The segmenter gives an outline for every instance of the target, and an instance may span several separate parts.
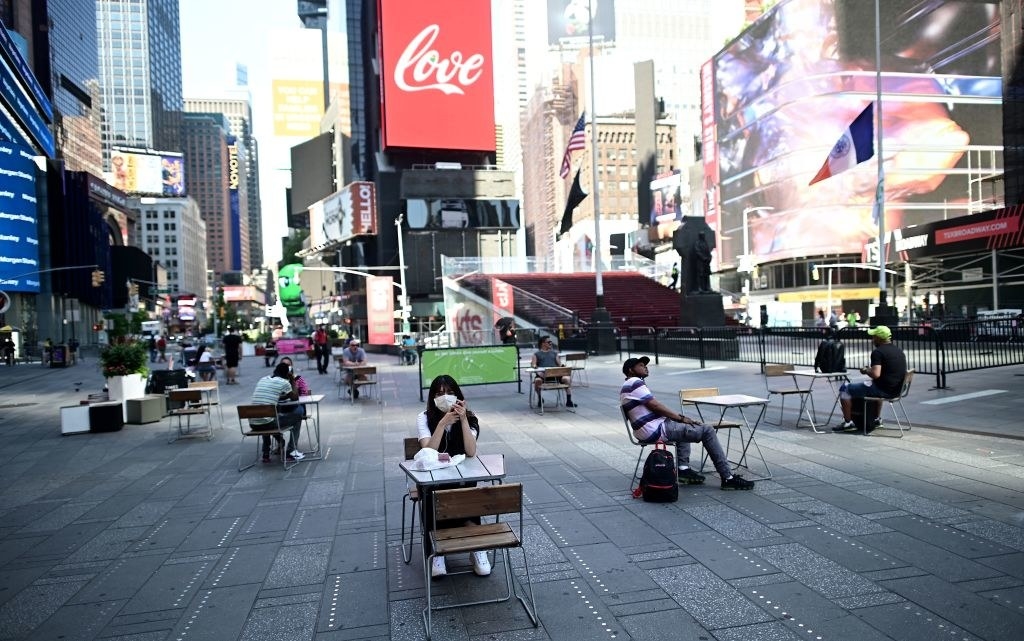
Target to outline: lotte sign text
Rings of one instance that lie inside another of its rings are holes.
[[[487,0],[433,0],[429,2],[409,2],[405,0],[379,0],[380,32],[383,62],[382,75],[383,93],[382,102],[385,148],[419,148],[494,151],[495,135],[490,4]]]

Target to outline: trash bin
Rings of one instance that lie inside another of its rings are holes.
[[[69,347],[65,344],[61,344],[52,346],[50,365],[51,368],[60,368],[67,367],[68,363]]]

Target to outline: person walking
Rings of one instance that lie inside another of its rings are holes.
[[[226,384],[232,385],[237,384],[237,374],[241,356],[241,350],[242,340],[233,327],[228,327],[228,333],[222,340],[224,351],[226,380]]]
[[[313,343],[314,353],[316,360],[318,373],[322,375],[328,373],[329,369],[331,351],[330,338],[324,327],[321,325],[315,331],[313,337]]]

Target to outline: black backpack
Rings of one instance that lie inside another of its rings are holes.
[[[845,347],[840,341],[832,339],[826,339],[819,344],[814,363],[815,370],[824,373],[846,373],[845,354]]]
[[[642,497],[645,502],[674,502],[678,500],[677,472],[673,454],[669,451],[664,443],[656,443],[645,461],[643,472],[638,486],[634,493],[634,497]]]

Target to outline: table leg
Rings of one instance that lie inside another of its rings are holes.
[[[805,415],[812,429],[816,433],[826,433],[818,428],[815,423],[816,413],[813,401],[813,389],[816,378],[810,378],[808,389],[806,394],[801,393],[801,406],[798,414],[797,427]],[[793,375],[794,384],[797,389],[801,389],[797,375]],[[811,410],[806,409],[809,401],[811,405]]]
[[[760,406],[760,411],[753,427],[751,428],[746,418],[744,408],[740,407],[740,412],[743,422],[750,430],[742,451],[739,462],[735,464],[739,467],[743,467],[750,471],[752,470],[746,462],[747,454],[750,445],[753,444],[757,451],[758,456],[760,457],[765,468],[767,476],[750,480],[770,480],[772,476],[770,469],[759,447],[754,440],[756,430],[764,416],[767,408],[766,404]]]

